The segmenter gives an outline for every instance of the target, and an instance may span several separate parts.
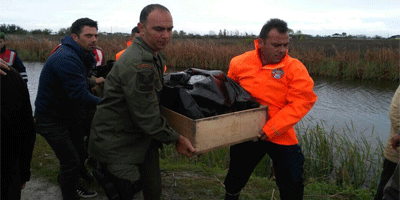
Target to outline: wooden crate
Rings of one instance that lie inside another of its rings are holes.
[[[246,141],[252,140],[256,140],[258,134],[267,121],[267,106],[261,106],[261,107],[220,115],[194,120],[171,110],[161,106],[161,114],[167,119],[170,126],[180,134],[188,138],[197,151],[197,154],[201,154],[213,150]]]

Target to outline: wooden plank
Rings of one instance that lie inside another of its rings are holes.
[[[171,110],[164,107],[161,107],[161,115],[166,118],[166,119],[171,127],[180,134],[184,136],[189,139],[192,144],[194,148],[196,148],[195,143],[195,124],[194,120],[187,117]]]
[[[202,152],[206,152],[206,151],[224,147],[239,143],[244,141],[255,140],[258,134],[266,122],[266,108],[256,108],[227,114],[218,116],[212,117],[212,119],[207,119],[207,118],[196,121],[196,139],[197,151]]]
[[[188,138],[196,149],[198,154],[201,154],[213,150],[246,141],[257,139],[257,135],[267,121],[267,106],[262,106],[257,108],[240,111],[194,120],[166,108],[162,107],[161,111],[163,116],[167,119],[171,127],[181,134]]]

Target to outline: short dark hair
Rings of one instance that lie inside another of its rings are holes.
[[[140,32],[137,26],[136,26],[132,29],[131,34],[131,36],[134,37],[135,35],[135,33],[140,33]]]
[[[274,28],[276,28],[277,29],[279,33],[287,33],[289,29],[288,30],[287,24],[286,22],[280,19],[274,18],[272,19],[271,19],[267,22],[266,22],[262,28],[260,33],[259,38],[264,39],[265,39],[268,37],[268,33]]]
[[[170,12],[165,6],[158,4],[150,4],[143,8],[140,14],[140,23],[144,24],[145,25],[147,21],[148,16],[153,10],[157,9],[164,10]]]
[[[72,25],[70,29],[71,31],[71,33],[76,34],[78,37],[81,32],[82,32],[82,28],[85,26],[93,27],[97,29],[98,29],[97,22],[91,19],[87,18],[81,18],[77,20],[72,24]]]

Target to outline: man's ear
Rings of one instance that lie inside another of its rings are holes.
[[[79,36],[74,33],[71,34],[72,39],[76,42],[78,42]]]
[[[262,38],[258,38],[258,43],[260,47],[263,47],[264,45],[264,40]]]
[[[138,28],[140,33],[144,33],[143,32],[145,28],[145,25],[143,23],[139,22],[137,25]]]

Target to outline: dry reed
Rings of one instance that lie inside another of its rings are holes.
[[[292,40],[290,45],[289,54],[303,62],[308,69],[311,75],[344,78],[349,78],[379,80],[399,80],[400,73],[399,56],[399,42],[395,40],[370,40],[328,39],[323,39]],[[164,51],[167,59],[167,65],[170,70],[181,70],[189,68],[195,68],[219,70],[226,72],[229,66],[230,60],[235,56],[254,49],[254,44],[252,39],[173,39]],[[62,36],[34,36],[12,35],[7,37],[7,47],[17,50],[20,56],[23,61],[31,61],[44,62],[48,57],[53,48],[59,44]],[[126,38],[122,36],[106,36],[100,35],[98,45],[104,50],[107,61],[115,59],[115,54],[126,47],[125,40]]]

